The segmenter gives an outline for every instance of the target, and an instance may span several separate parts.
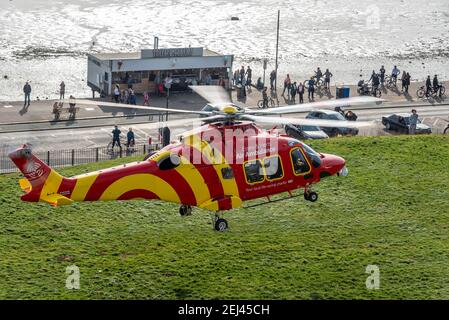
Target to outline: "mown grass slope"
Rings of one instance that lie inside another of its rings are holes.
[[[401,137],[342,138],[310,143],[318,151],[338,154],[346,159],[351,174],[346,178],[330,178],[315,186],[320,198],[317,203],[306,202],[300,197],[258,208],[235,210],[226,214],[232,230],[225,233],[213,232],[208,212],[195,209],[192,217],[181,218],[175,205],[158,202],[79,203],[69,207],[53,208],[47,205],[23,203],[19,198],[21,192],[17,182],[18,174],[0,176],[0,298],[7,299],[302,299],[378,299],[382,298],[405,299],[449,299],[449,136]],[[81,274],[81,290],[65,289],[66,269],[69,265],[79,266]],[[370,263],[380,267],[380,290],[367,290],[365,269]],[[63,175],[72,175],[116,164],[120,160],[60,170]]]

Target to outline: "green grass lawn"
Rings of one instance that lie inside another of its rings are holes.
[[[433,136],[418,137],[340,138],[310,143],[318,151],[338,154],[346,159],[350,174],[347,178],[330,178],[315,186],[320,198],[316,203],[307,202],[301,197],[251,209],[234,210],[225,215],[230,223],[230,232],[219,233],[212,231],[209,213],[195,208],[192,217],[181,218],[175,205],[158,202],[144,202],[78,203],[68,207],[55,208],[45,205],[20,202],[19,174],[0,175],[0,299],[384,299],[449,299],[449,136]],[[78,265],[81,275],[79,291],[65,289],[66,266]],[[380,267],[380,290],[367,290],[365,267],[371,263]],[[124,159],[60,170],[66,176],[89,171],[130,160]]]

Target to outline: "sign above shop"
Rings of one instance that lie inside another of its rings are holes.
[[[196,47],[194,48],[190,47],[188,48],[178,48],[156,49],[147,49],[141,51],[141,58],[160,58],[181,57],[196,57],[203,56],[203,47]]]

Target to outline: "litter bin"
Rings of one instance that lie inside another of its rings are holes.
[[[350,88],[348,87],[337,87],[336,90],[336,98],[338,99],[345,98],[349,98],[350,96]]]

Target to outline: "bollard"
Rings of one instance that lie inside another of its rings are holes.
[[[99,149],[97,146],[96,150],[96,154],[95,161],[98,162],[99,160]]]
[[[75,163],[74,159],[75,155],[75,151],[76,150],[72,149],[71,156],[71,165],[74,166],[74,161]]]
[[[47,165],[50,166],[50,151],[47,151]]]

